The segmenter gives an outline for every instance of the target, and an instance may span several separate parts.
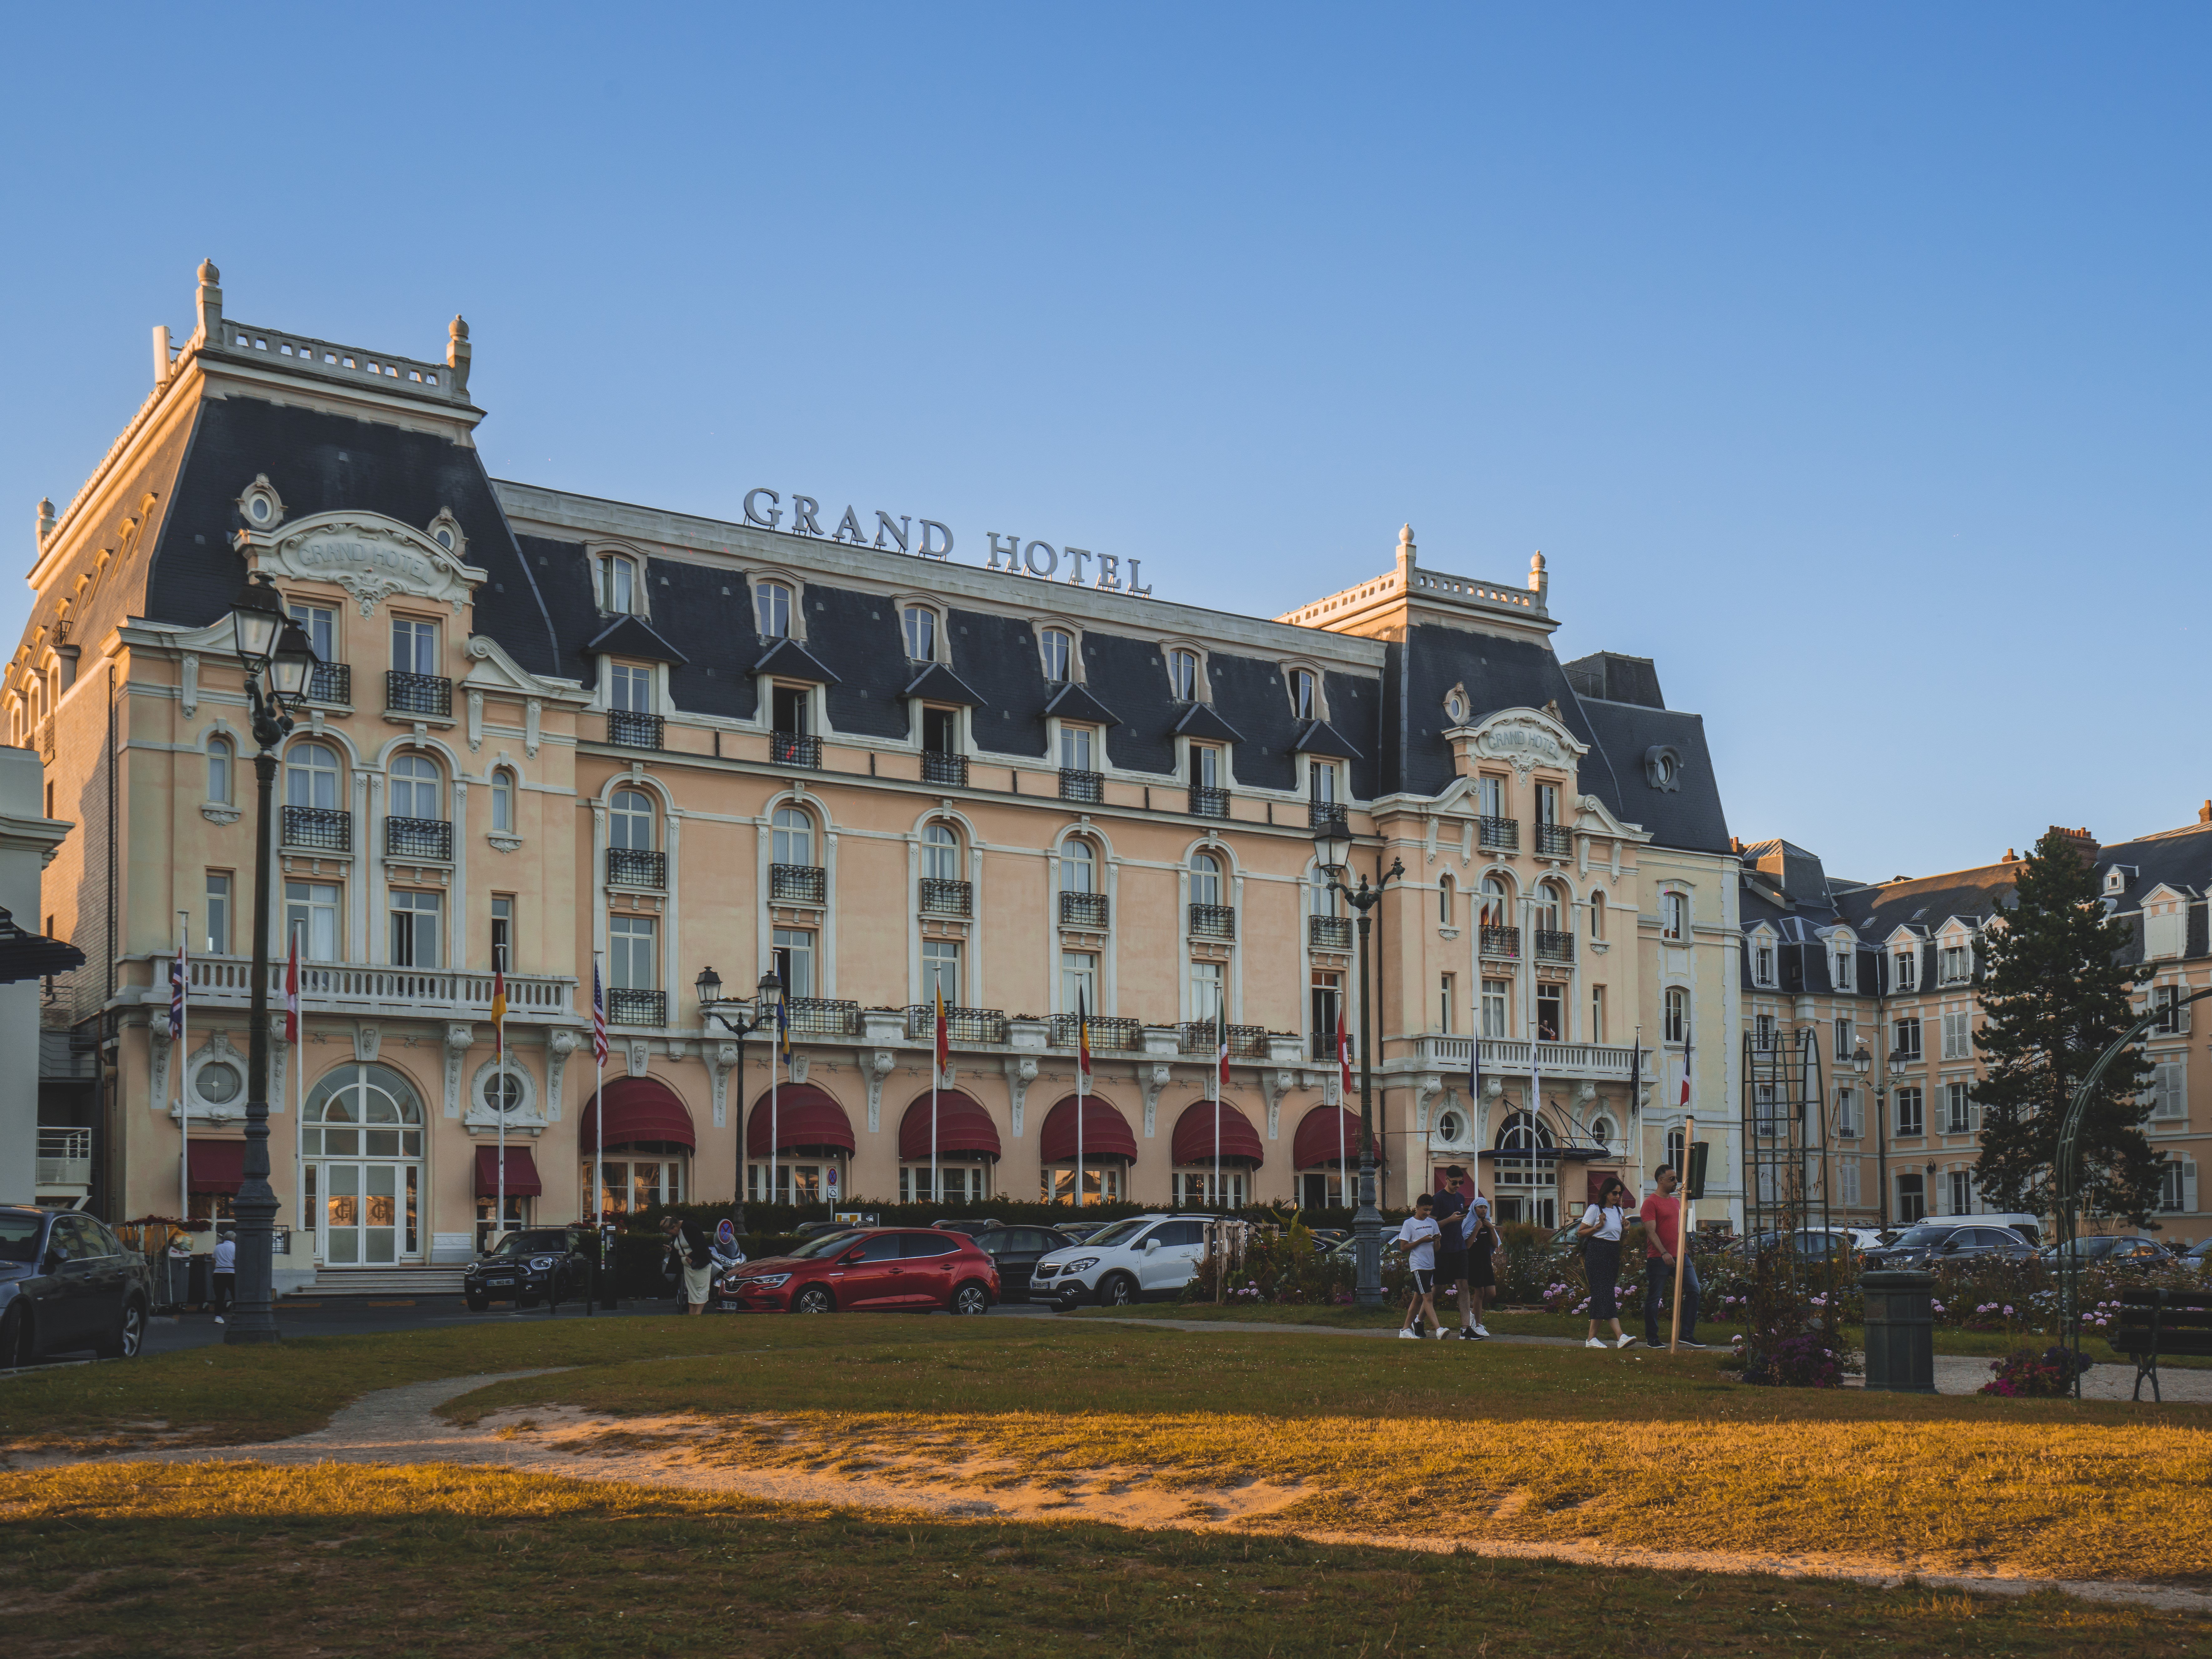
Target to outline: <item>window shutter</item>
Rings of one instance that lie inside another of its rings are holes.
[[[2197,1174],[2196,1164],[2192,1159],[2183,1163],[2181,1177],[2183,1208],[2187,1212],[2195,1213],[2198,1208],[2197,1195]]]

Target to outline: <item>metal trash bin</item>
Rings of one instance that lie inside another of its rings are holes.
[[[194,1258],[186,1255],[165,1255],[161,1261],[164,1310],[173,1310],[183,1307],[188,1300],[191,1279],[191,1264]]]
[[[1865,1312],[1865,1386],[1866,1389],[1933,1394],[1932,1299],[1937,1279],[1931,1273],[1902,1270],[1880,1270],[1865,1273],[1862,1279]]]

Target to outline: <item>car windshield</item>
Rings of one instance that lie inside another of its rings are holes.
[[[1917,1248],[1929,1246],[1941,1242],[1956,1230],[1954,1226],[1917,1225],[1908,1229],[1895,1241],[1898,1246],[1903,1248]]]
[[[1083,1242],[1087,1246],[1112,1246],[1127,1244],[1139,1232],[1151,1224],[1148,1218],[1135,1218],[1120,1221],[1093,1233]]]
[[[486,1254],[493,1257],[511,1257],[544,1253],[564,1253],[568,1248],[567,1234],[558,1231],[536,1230],[511,1232],[501,1237]]]
[[[2069,1245],[2054,1244],[2045,1248],[2043,1254],[2055,1258],[2062,1254],[2072,1253],[2085,1260],[2094,1260],[2111,1253],[2118,1247],[2119,1240],[2106,1237],[2075,1239]]]
[[[37,1243],[43,1226],[43,1218],[33,1215],[10,1214],[0,1216],[0,1261],[28,1264],[36,1261]]]
[[[789,1259],[802,1260],[818,1259],[833,1254],[855,1242],[857,1236],[852,1230],[822,1234],[785,1253]]]

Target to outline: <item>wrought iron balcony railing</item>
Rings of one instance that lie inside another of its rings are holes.
[[[283,845],[289,848],[309,851],[347,853],[352,852],[351,812],[343,810],[289,805],[283,806],[281,833]]]
[[[662,991],[609,987],[606,992],[608,1020],[611,1024],[662,1027],[665,1025],[666,994]]]
[[[1312,948],[1340,951],[1352,949],[1354,925],[1352,918],[1321,915],[1309,915],[1309,944]]]
[[[1103,801],[1103,775],[1096,771],[1062,767],[1059,772],[1060,799],[1080,803],[1096,805]]]
[[[607,849],[607,882],[611,885],[662,890],[665,887],[666,854],[659,850],[611,847]]]
[[[1310,1058],[1316,1060],[1334,1060],[1337,1057],[1337,1036],[1334,1027],[1331,1025],[1326,1029],[1316,1030],[1310,1034]]]
[[[811,769],[820,769],[823,743],[817,736],[778,732],[771,734],[770,759],[776,763]]]
[[[789,1028],[795,1036],[842,1036],[860,1034],[860,1008],[856,1000],[799,998],[787,1000]]]
[[[1309,827],[1316,830],[1331,824],[1341,831],[1348,825],[1346,810],[1341,803],[1309,799]]]
[[[925,782],[964,787],[969,782],[969,757],[963,754],[925,750],[922,755],[922,778]]]
[[[1478,819],[1478,836],[1480,846],[1486,850],[1515,852],[1519,847],[1518,821],[1510,817],[1485,816]]]
[[[352,700],[349,664],[318,662],[310,672],[307,700],[313,703],[350,706]]]
[[[1212,1020],[1183,1022],[1179,1030],[1179,1048],[1182,1054],[1213,1056],[1221,1035],[1225,1033],[1231,1058],[1266,1060],[1268,1051],[1267,1030],[1260,1025],[1231,1024],[1218,1029]]]
[[[1004,1011],[950,1007],[945,1009],[949,1040],[959,1043],[1005,1044],[1008,1040],[1008,1018]],[[907,1011],[907,1036],[909,1040],[933,1040],[934,1036],[935,1005],[932,1003],[909,1006]]]
[[[1520,929],[1516,927],[1486,925],[1480,927],[1480,950],[1482,956],[1509,959],[1517,958],[1520,953]]]
[[[1139,1051],[1143,1046],[1143,1023],[1134,1018],[1093,1015],[1089,1018],[1090,1042],[1093,1053]],[[1073,1049],[1077,1045],[1079,1015],[1069,1013],[1052,1016],[1049,1042],[1052,1047]]]
[[[1193,903],[1189,908],[1189,932],[1194,938],[1224,939],[1234,939],[1236,936],[1236,908],[1231,906]]]
[[[1204,786],[1192,786],[1189,791],[1188,809],[1192,815],[1224,820],[1229,817],[1229,792],[1224,788]]]
[[[1060,921],[1062,926],[1091,929],[1105,929],[1109,925],[1109,902],[1106,894],[1063,890],[1060,895]]]
[[[925,915],[964,918],[972,915],[972,886],[968,881],[937,878],[922,878],[919,884],[920,911]]]
[[[446,821],[388,816],[385,819],[384,850],[386,857],[450,861],[453,855],[452,824]]]
[[[665,719],[659,714],[626,710],[610,710],[607,718],[607,740],[611,744],[658,751],[665,747]]]
[[[1539,961],[1571,962],[1574,959],[1575,938],[1571,932],[1538,929],[1534,933],[1535,957]]]
[[[392,670],[386,674],[387,713],[438,718],[450,718],[452,710],[452,681],[449,678]]]
[[[826,903],[826,872],[823,867],[778,864],[770,866],[770,896],[771,901],[820,905]]]
[[[1571,855],[1572,849],[1571,832],[1568,826],[1550,823],[1539,823],[1536,826],[1536,851],[1539,855],[1561,857]]]

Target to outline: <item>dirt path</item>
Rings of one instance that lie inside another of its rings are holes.
[[[1244,1480],[1213,1486],[1164,1481],[1146,1468],[1027,1469],[981,1453],[936,1448],[805,1445],[793,1426],[771,1415],[732,1418],[598,1419],[571,1407],[544,1407],[495,1413],[465,1428],[440,1414],[441,1405],[492,1383],[550,1373],[531,1370],[422,1382],[372,1393],[337,1412],[326,1429],[260,1445],[112,1455],[98,1461],[253,1462],[274,1465],[460,1463],[578,1479],[659,1485],[773,1500],[898,1510],[943,1519],[1081,1520],[1130,1527],[1206,1530],[1259,1525],[1310,1494],[1304,1486]],[[1909,1575],[1881,1561],[1814,1554],[1642,1551],[1582,1544],[1298,1530],[1299,1535],[1321,1542],[1686,1571],[1772,1574],[1895,1585]],[[2014,1595],[2053,1589],[2083,1598],[2212,1616],[2212,1594],[2159,1584],[1917,1572],[1918,1583],[1960,1590]]]

